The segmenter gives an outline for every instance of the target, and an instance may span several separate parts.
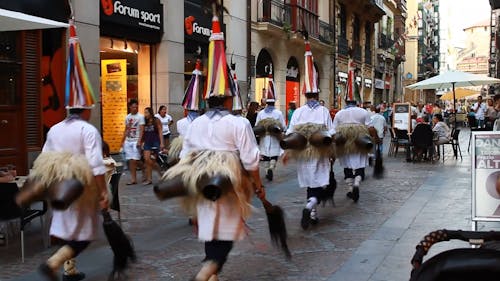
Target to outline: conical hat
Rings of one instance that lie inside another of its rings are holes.
[[[68,56],[66,74],[65,97],[66,108],[70,109],[73,108],[80,108],[87,109],[93,107],[97,99],[89,79],[84,58],[79,40],[76,34],[76,28],[73,20],[69,20],[70,28],[70,32]]]
[[[268,83],[268,87],[266,93],[266,102],[275,102],[276,100],[275,90],[274,86],[274,82],[271,74],[270,73]]]

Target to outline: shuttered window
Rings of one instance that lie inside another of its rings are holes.
[[[24,95],[23,93],[24,106],[25,142],[26,140],[27,151],[37,151],[41,150],[42,144],[41,106],[41,77],[40,63],[41,53],[41,33],[38,29],[33,31],[24,31],[23,42],[24,56],[23,60],[24,78]]]

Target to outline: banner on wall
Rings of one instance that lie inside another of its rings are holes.
[[[125,127],[124,123],[127,112],[127,76],[126,59],[114,59],[110,60],[101,60],[101,81],[102,103],[102,113],[103,139],[109,144],[111,153],[120,151],[123,134]]]
[[[472,203],[472,219],[475,221],[500,221],[500,132],[473,132],[471,138],[472,152],[471,156],[472,160],[472,192],[473,196]]]

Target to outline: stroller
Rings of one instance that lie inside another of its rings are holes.
[[[160,169],[160,172],[163,174],[170,166],[168,163],[167,158],[168,160],[168,154],[161,151],[158,148],[154,147],[151,156],[152,159],[156,161]]]
[[[411,276],[410,281],[480,281],[487,281],[500,280],[500,242],[500,232],[493,231],[487,232],[465,231],[459,230],[455,231],[442,229],[432,232],[425,236],[417,246],[416,251],[411,261],[413,268],[411,272]],[[476,248],[460,248],[445,251],[433,257],[422,263],[423,258],[427,253],[433,244],[443,241],[448,241],[452,239],[456,239],[468,242]]]

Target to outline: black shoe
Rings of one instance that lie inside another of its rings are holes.
[[[313,225],[314,226],[318,224],[319,223],[319,219],[318,218],[312,219],[311,217],[310,221],[312,226]]]
[[[84,279],[85,278],[85,274],[81,272],[78,272],[78,273],[70,275],[63,274],[63,278],[62,281],[79,281]]]
[[[273,171],[270,169],[267,170],[266,179],[268,179],[270,181],[274,180],[273,179]]]
[[[346,194],[346,198],[347,197],[351,199],[353,198],[353,193],[351,192],[347,192]]]
[[[311,211],[309,209],[305,208],[304,210],[303,208],[301,223],[302,228],[305,230],[309,227],[311,221],[310,214]]]
[[[359,199],[359,187],[355,186],[353,188],[351,200],[352,199],[356,204]]]
[[[45,263],[44,263],[39,266],[38,270],[45,278],[45,280],[54,281],[59,281],[59,279],[54,271]]]

